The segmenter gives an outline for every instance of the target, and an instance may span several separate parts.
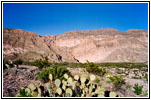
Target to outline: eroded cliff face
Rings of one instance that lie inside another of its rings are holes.
[[[86,60],[93,62],[146,62],[148,59],[148,32],[144,30],[129,30],[126,32],[120,32],[117,30],[108,28],[106,29],[91,30],[85,31],[73,31],[65,33],[60,35],[54,36],[41,36],[32,32],[27,32],[22,30],[10,29],[5,29],[4,27],[3,34],[3,40],[4,48],[3,46],[4,57],[8,57],[16,54],[20,54],[16,56],[19,57],[28,58],[25,60],[31,59],[33,60],[39,56],[36,54],[41,54],[49,56],[52,62],[53,61],[58,62],[56,61],[76,62],[80,61],[81,62],[86,62]],[[57,59],[61,56],[61,60]]]

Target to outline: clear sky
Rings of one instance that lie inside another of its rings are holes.
[[[4,3],[3,6],[3,26],[7,28],[24,29],[22,30],[31,31],[37,33],[41,35],[55,35],[67,32],[74,30],[87,30],[96,29],[109,28],[113,28],[118,30],[122,32],[126,31],[129,29],[143,29],[148,30],[148,4],[146,3]]]

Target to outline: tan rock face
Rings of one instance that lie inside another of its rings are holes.
[[[4,31],[3,38],[4,40],[3,45],[4,57],[9,57],[15,54],[21,54],[27,60],[32,60],[38,57],[37,55],[44,54],[44,55],[48,55],[51,60],[57,62],[58,60],[58,55],[61,56],[63,62],[75,62],[77,61],[84,62],[87,60],[93,62],[143,62],[148,61],[148,32],[144,30],[129,30],[126,32],[119,32],[118,30],[112,29],[106,28],[108,29],[102,29],[83,31],[73,31],[65,33],[60,35],[54,36],[41,36],[32,32],[27,32],[22,30],[14,29],[5,29],[4,27],[3,33]],[[35,55],[33,56],[31,58],[31,55]]]
[[[144,30],[129,30],[126,32],[120,32],[116,30],[112,29],[99,29],[99,30],[79,31],[74,31],[70,32],[57,36],[58,39],[54,42],[60,47],[65,47],[69,49],[73,56],[81,62],[86,62],[86,60],[94,62],[143,62],[148,60],[148,32]]]

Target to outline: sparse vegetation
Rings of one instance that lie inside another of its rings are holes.
[[[38,73],[38,79],[43,82],[47,82],[49,79],[49,77],[48,77],[50,73],[50,68],[46,68],[48,69],[44,69],[39,75]]]
[[[96,78],[96,83],[100,84],[98,83],[100,83],[100,79],[98,78]]]
[[[127,80],[128,77],[133,80],[141,80],[145,82],[148,78],[147,70],[146,66],[143,66],[142,68],[134,66],[131,68],[129,67],[133,66],[129,63],[127,68],[123,67],[124,66],[121,67],[122,64],[117,63],[114,65],[119,64],[119,66],[109,66],[108,68],[102,64],[89,62],[85,63],[67,63],[69,62],[56,63],[48,62],[47,57],[46,59],[41,58],[37,64],[36,60],[35,62],[23,62],[23,64],[28,65],[33,65],[38,67],[41,72],[37,75],[39,80],[46,85],[39,85],[41,86],[34,85],[36,88],[33,92],[27,93],[30,90],[26,88],[21,88],[20,92],[15,96],[22,97],[35,97],[40,96],[44,97],[48,96],[52,97],[61,96],[59,97],[77,96],[81,97],[81,96],[85,97],[98,96],[102,96],[106,97],[110,96],[110,97],[114,96],[115,98],[115,94],[109,91],[109,92],[105,90],[112,83],[114,87],[111,88],[116,91],[124,90],[128,90],[122,93],[128,92],[133,92],[137,95],[142,96],[146,96],[148,95],[147,90],[143,92],[141,88],[139,86],[135,86],[133,87],[131,82],[125,82],[125,78]],[[97,75],[97,76],[93,82],[93,85],[97,83],[97,87],[99,87],[105,92],[100,92],[105,94],[101,95],[103,94],[98,94],[94,95],[92,91],[92,94],[83,93],[82,91],[87,91],[86,88],[88,88],[88,92],[90,88],[89,84],[87,87],[88,82],[91,80],[88,76],[90,75]],[[73,84],[76,81],[79,88],[81,92],[77,93],[76,95],[74,94],[75,90],[76,89],[72,89],[72,86],[67,86],[69,85],[68,80],[72,80]],[[81,88],[84,86],[83,84],[83,79],[80,77],[85,73],[84,77],[87,77],[85,83],[85,88]],[[43,86],[44,90],[43,90],[41,95],[39,95],[38,89]],[[67,89],[67,87],[69,91],[72,91],[73,95],[64,93]],[[68,83],[68,85],[64,86],[63,87],[64,82],[62,84],[62,81],[64,81]],[[5,64],[8,64],[12,66],[12,63],[5,61]],[[16,61],[15,65],[18,65],[20,61]],[[13,97],[14,96],[13,94],[9,94],[9,96]],[[46,63],[38,63],[44,61],[44,59]],[[80,76],[78,78],[77,75],[74,75],[76,73]],[[135,90],[136,91],[132,91],[132,86]],[[41,68],[37,66],[42,65]],[[74,74],[71,72],[73,71],[75,72]],[[108,65],[113,65],[109,63]],[[129,73],[131,76],[129,77]],[[73,77],[72,78],[72,73],[73,75]],[[77,72],[75,71],[78,70]]]
[[[51,72],[52,76],[53,74],[54,80],[56,79],[58,79],[62,80],[63,78],[63,76],[65,73],[69,75],[70,77],[71,75],[71,73],[65,68],[67,67],[61,67],[55,66],[51,68],[47,68],[42,71],[38,76],[38,79],[42,81],[43,82],[47,82],[49,79],[49,75]]]
[[[114,77],[109,77],[109,78],[113,83],[114,87],[117,89],[121,88],[122,85],[125,84],[125,79],[121,78],[123,77],[116,76],[112,76]]]
[[[86,61],[88,62],[87,63],[86,68],[89,73],[94,73],[98,75],[102,76],[106,73],[106,69],[101,67],[100,69],[98,65],[91,62]]]
[[[138,83],[133,85],[135,86],[132,88],[136,89],[134,91],[135,94],[139,95],[143,92],[142,91],[143,86],[139,86]]]
[[[35,66],[36,66],[40,69],[48,67],[50,64],[48,61],[48,57],[46,56],[47,57],[41,56],[43,57],[35,61]]]
[[[24,88],[20,88],[19,93],[15,96],[18,97],[32,97],[32,95],[30,94],[28,94],[27,90],[26,92]]]
[[[148,95],[148,91],[144,91],[142,94],[142,96],[147,96]]]
[[[66,74],[62,75],[64,76],[64,79],[62,81],[59,79],[55,79],[53,82],[52,79],[54,79],[53,75],[50,74],[50,81],[46,83],[45,84],[44,86],[40,85],[41,86],[36,86],[32,84],[29,85],[28,88],[24,89],[20,89],[20,93],[16,96],[30,97],[28,96],[37,97],[118,97],[118,96],[115,92],[103,90],[105,89],[101,87],[94,83],[96,79],[96,76],[94,75],[87,76],[83,74],[79,76],[74,77],[74,79]]]
[[[136,68],[141,69],[146,68],[149,66],[147,64],[143,63],[132,63],[126,62],[112,63],[108,62],[106,63],[98,63],[98,65],[105,67],[113,67],[118,68],[116,67],[121,68],[130,68],[131,69]]]
[[[126,90],[127,89],[131,90],[132,85],[127,84],[126,86]]]
[[[144,74],[146,75],[144,77],[147,82],[148,80],[148,74]]]
[[[14,64],[18,65],[22,65],[23,63],[24,62],[20,59],[19,59],[15,61],[14,60]]]

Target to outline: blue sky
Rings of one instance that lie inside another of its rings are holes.
[[[56,35],[74,30],[87,30],[96,29],[109,28],[113,28],[118,30],[122,32],[126,31],[129,29],[143,29],[148,30],[148,4],[146,3],[4,3],[3,6],[3,26],[7,28],[24,29],[22,30],[31,31],[37,33],[41,35]]]

